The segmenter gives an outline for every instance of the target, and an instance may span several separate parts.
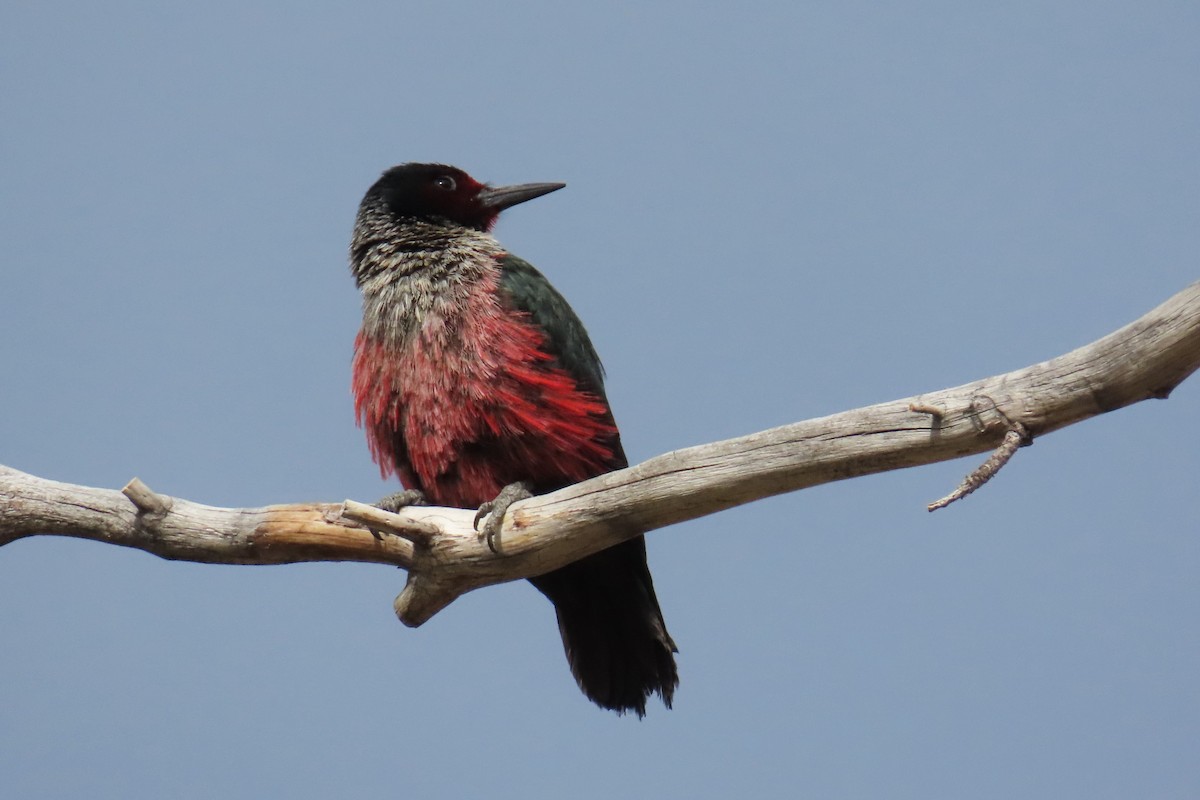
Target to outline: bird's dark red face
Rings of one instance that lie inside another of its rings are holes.
[[[391,214],[398,218],[435,220],[442,219],[483,231],[490,230],[503,209],[560,188],[564,184],[525,184],[517,186],[493,188],[477,181],[460,168],[440,164],[404,164],[388,170],[368,192],[368,197],[376,195],[382,198]]]
[[[367,194],[378,194],[394,216],[401,218],[444,218],[463,225],[483,229],[489,226],[488,213],[477,206],[476,199],[483,185],[458,168],[436,164],[407,164],[388,169]],[[497,212],[493,211],[489,213],[493,220]]]

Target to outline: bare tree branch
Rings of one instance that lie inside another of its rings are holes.
[[[137,548],[170,559],[215,563],[277,563],[344,560],[391,564],[408,569],[407,585],[394,604],[404,624],[419,625],[463,593],[479,587],[547,572],[635,535],[765,497],[828,482],[996,450],[942,505],[975,490],[1009,460],[1019,445],[1073,423],[1149,398],[1162,398],[1200,366],[1200,283],[1195,283],[1129,325],[1093,343],[1046,362],[960,386],[797,423],[741,437],[677,451],[511,506],[493,554],[473,529],[474,510],[414,506],[394,515],[360,503],[284,505],[253,509],[216,508],[156,494],[135,478],[121,492],[57,483],[0,466],[0,545],[35,534],[74,536]]]

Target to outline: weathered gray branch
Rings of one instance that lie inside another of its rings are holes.
[[[414,506],[395,516],[358,503],[282,505],[255,509],[217,508],[159,495],[135,479],[122,492],[56,483],[0,466],[0,544],[39,534],[81,537],[138,548],[166,558],[215,563],[274,563],[345,560],[393,564],[408,569],[407,585],[394,604],[403,622],[418,626],[461,594],[476,588],[546,572],[635,535],[758,499],[827,482],[997,450],[951,497],[965,496],[1003,466],[1019,444],[1071,424],[1149,398],[1162,398],[1200,366],[1200,285],[1193,284],[1135,322],[1085,347],[1033,366],[963,385],[665,454],[638,465],[515,504],[507,516],[494,554],[472,529],[474,511]]]

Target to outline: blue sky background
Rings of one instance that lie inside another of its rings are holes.
[[[453,3],[8,3],[0,12],[0,228],[6,264],[0,300],[0,462],[47,478],[116,488],[136,474],[157,490],[220,506],[379,497],[387,491],[354,424],[347,384],[360,303],[345,263],[355,205],[383,168],[408,160],[446,160],[494,183],[563,180],[568,189],[508,213],[497,236],[552,277],[586,321],[610,373],[609,392],[632,459],[1005,372],[1065,352],[1129,322],[1200,276],[1200,7],[1193,3]],[[653,707],[644,722],[592,708],[570,680],[548,602],[523,582],[470,594],[415,632],[392,617],[403,573],[375,565],[215,566],[175,563],[97,543],[38,537],[0,549],[0,777],[10,798],[636,797],[1185,798],[1200,792],[1200,538],[1197,534],[1200,380],[1192,378],[1166,402],[1144,403],[1040,439],[979,494],[936,515],[923,510],[976,464],[974,459],[818,487],[657,532],[648,541],[658,592],[681,656],[676,709]]]

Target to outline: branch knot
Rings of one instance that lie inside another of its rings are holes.
[[[167,515],[173,506],[171,498],[154,492],[137,477],[133,477],[121,491],[134,505],[137,509],[139,518],[147,522],[155,523]]]

